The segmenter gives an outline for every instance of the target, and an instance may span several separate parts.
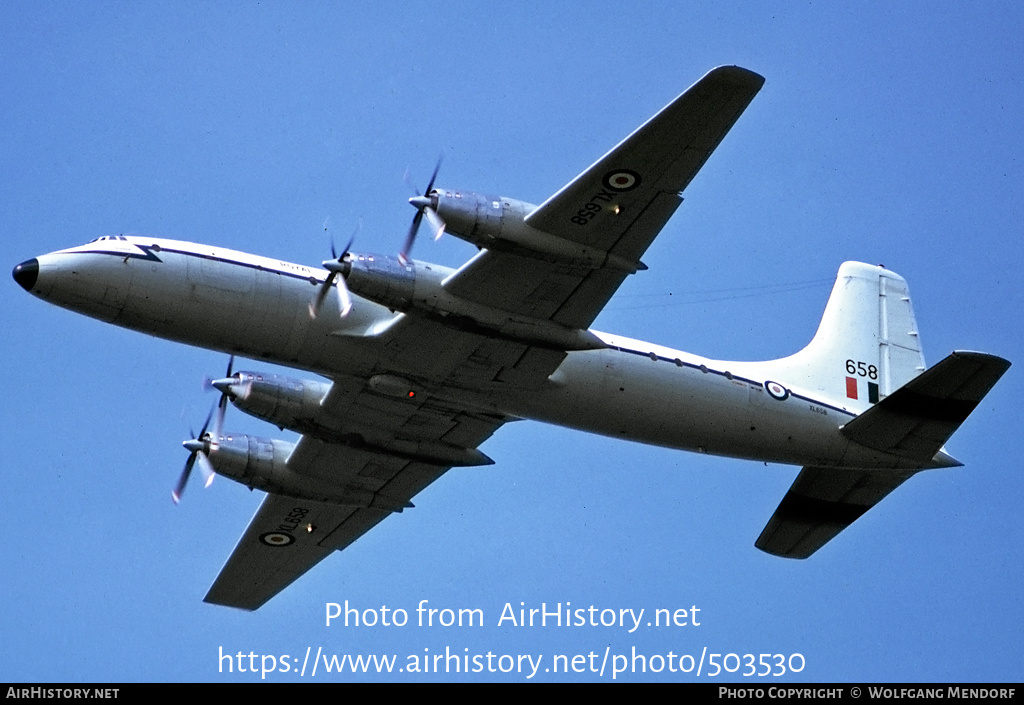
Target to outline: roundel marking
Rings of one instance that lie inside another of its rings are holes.
[[[293,536],[287,533],[281,532],[269,532],[262,534],[258,539],[264,544],[271,547],[283,547],[291,544],[296,540]]]
[[[764,386],[769,395],[778,400],[784,400],[788,398],[790,394],[790,391],[782,385],[776,382],[768,380],[764,382]]]
[[[641,181],[641,177],[637,172],[629,170],[616,170],[605,175],[603,179],[603,185],[607,188],[619,192],[623,192],[631,190],[640,185]]]

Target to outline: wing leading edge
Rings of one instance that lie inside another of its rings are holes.
[[[765,78],[746,69],[727,65],[712,70],[526,217],[527,224],[539,230],[614,253],[629,261],[639,258],[670,217],[681,200],[678,196],[689,184],[762,87]],[[592,202],[596,204],[613,203],[617,208],[599,210],[585,207]]]

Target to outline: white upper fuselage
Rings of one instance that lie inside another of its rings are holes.
[[[325,270],[215,247],[157,238],[114,236],[38,257],[38,277],[31,291],[47,301],[111,323],[172,340],[314,372],[332,378],[347,376],[364,378],[384,372],[416,379],[408,370],[388,368],[388,359],[373,336],[404,315],[357,297],[350,315],[339,318],[337,298],[329,297],[323,313],[313,320],[308,313],[309,302],[328,274]],[[718,361],[619,336],[595,332],[607,349],[571,352],[543,387],[526,391],[517,388],[447,389],[442,394],[470,407],[515,417],[534,419],[614,437],[692,451],[800,465],[866,467],[905,467],[906,461],[853,444],[838,429],[863,410],[815,389],[802,388],[803,377],[785,378],[785,361],[761,362]]]

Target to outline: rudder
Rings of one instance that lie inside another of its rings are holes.
[[[856,262],[845,262],[841,266],[817,332],[811,342],[800,352],[776,362],[789,380],[810,390],[816,390],[856,411],[863,411],[923,372],[925,365],[907,282],[901,276],[882,267]]]

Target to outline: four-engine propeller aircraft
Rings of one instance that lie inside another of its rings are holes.
[[[762,77],[739,67],[721,67],[712,71],[539,207],[504,197],[433,187],[409,200],[418,210],[400,257],[356,254],[347,246],[320,269],[204,245],[146,237],[108,236],[20,263],[12,275],[23,288],[47,301],[114,324],[181,342],[315,372],[330,381],[231,370],[210,384],[223,395],[198,437],[183,444],[190,453],[174,496],[177,501],[195,464],[211,479],[214,472],[269,493],[210,590],[205,601],[254,611],[333,551],[347,547],[452,467],[491,464],[479,447],[506,421],[528,418],[665,447],[804,466],[755,544],[771,554],[804,559],[919,470],[960,465],[941,448],[1010,365],[1004,359],[976,352],[955,352],[930,369],[925,367],[907,285],[903,278],[881,267],[852,262],[842,264],[817,334],[806,348],[788,358],[764,362],[719,361],[588,329],[625,277],[647,267],[639,259],[680,204],[683,191],[764,83]],[[410,259],[410,248],[423,219],[435,233],[448,232],[479,246],[480,252],[457,270]],[[227,401],[249,414],[302,434],[298,443],[228,433],[221,426]]]

